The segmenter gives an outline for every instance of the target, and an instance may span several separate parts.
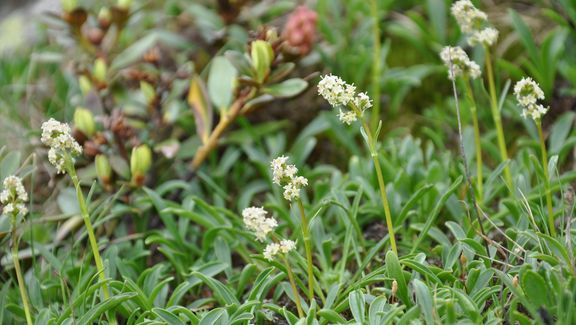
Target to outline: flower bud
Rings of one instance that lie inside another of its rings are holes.
[[[92,88],[92,84],[90,80],[87,76],[83,75],[82,74],[79,78],[79,86],[82,93],[85,96],[90,92]]]
[[[77,0],[61,0],[61,4],[64,11],[66,12],[70,12],[77,8]]]
[[[132,0],[118,0],[118,4],[117,2],[118,7],[122,8],[123,9],[129,9],[132,3]]]
[[[101,28],[106,29],[110,26],[112,17],[111,13],[109,8],[105,7],[104,7],[99,11],[98,16],[98,22]]]
[[[270,67],[272,63],[274,58],[274,54],[273,50],[271,46],[268,42],[261,40],[257,40],[251,43],[251,57],[253,66],[257,72],[257,76],[258,82],[263,82],[265,78],[266,78],[270,71]]]
[[[99,179],[103,185],[108,185],[110,182],[112,175],[112,171],[110,163],[108,159],[105,155],[100,154],[95,157],[95,160],[96,172]]]
[[[513,287],[517,288],[518,286],[519,279],[518,275],[515,275],[512,280]]]
[[[98,58],[94,63],[93,72],[92,70],[93,77],[95,80],[101,83],[106,83],[107,65],[103,58]]]
[[[152,158],[152,153],[150,149],[147,145],[140,145],[140,146],[133,148],[131,157],[130,162],[132,176],[132,180],[136,185],[140,186],[144,183],[145,175],[151,166]]]
[[[393,280],[392,284],[391,293],[393,297],[395,297],[398,289],[398,284],[396,280]]]
[[[85,108],[77,107],[74,116],[74,122],[76,129],[82,132],[85,136],[89,137],[93,136],[96,130],[95,122],[94,117],[91,111]]]

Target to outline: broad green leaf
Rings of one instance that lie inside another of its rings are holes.
[[[293,79],[289,79],[277,84],[271,85],[263,89],[263,92],[278,98],[286,98],[295,96],[299,94],[306,89],[308,85],[307,81],[302,79],[294,78]]]
[[[211,63],[210,70],[207,83],[208,87],[208,91],[210,98],[221,114],[226,113],[234,97],[234,90],[236,85],[237,71],[235,67],[231,64],[229,60],[222,56],[218,56],[213,59]]]

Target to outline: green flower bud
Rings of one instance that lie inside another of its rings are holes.
[[[93,78],[97,81],[103,83],[105,83],[106,79],[107,69],[107,65],[103,58],[98,58],[94,63],[93,72],[92,70]]]
[[[273,50],[271,46],[268,42],[261,40],[257,40],[251,43],[251,57],[253,66],[257,73],[257,81],[262,83],[269,73],[270,72],[270,68],[274,58],[274,54]]]
[[[140,186],[144,183],[145,176],[151,166],[152,160],[152,153],[150,149],[147,145],[140,145],[140,146],[133,148],[130,160],[130,164],[132,177],[132,181],[137,185]]]
[[[89,78],[84,75],[81,75],[79,78],[79,86],[82,93],[85,96],[90,92],[92,88],[92,84]]]
[[[94,117],[91,111],[85,108],[79,107],[75,109],[74,118],[74,123],[75,127],[88,137],[92,137],[96,130],[95,122]]]
[[[70,12],[77,8],[77,0],[61,0],[61,4],[64,11],[66,12]]]
[[[101,8],[98,14],[98,20],[101,21],[110,21],[112,16],[110,11],[109,8],[105,7]]]
[[[132,0],[118,0],[118,4],[117,2],[118,7],[122,8],[123,9],[129,9],[132,3]]]
[[[105,155],[100,154],[95,157],[96,172],[99,179],[103,185],[107,185],[110,183],[112,175],[112,169],[110,163],[108,159]]]

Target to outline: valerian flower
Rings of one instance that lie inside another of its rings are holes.
[[[72,163],[74,162],[73,157],[78,155],[82,152],[82,148],[74,138],[72,137],[70,127],[66,124],[51,118],[50,120],[43,123],[41,141],[46,145],[50,147],[48,154],[48,158],[51,164],[53,164],[56,168],[58,173],[65,173],[65,168],[66,160],[70,159]]]
[[[527,76],[515,84],[514,89],[514,93],[519,104],[523,108],[522,115],[525,118],[529,117],[535,120],[541,119],[547,112],[549,108],[537,103],[538,100],[544,100],[544,93],[537,83]]]
[[[460,0],[452,4],[451,11],[462,31],[469,36],[468,40],[468,44],[472,46],[480,44],[487,46],[490,46],[496,43],[499,32],[494,28],[485,26],[488,25],[487,14],[476,8],[470,0]]]
[[[478,64],[471,60],[463,49],[459,47],[452,47],[448,46],[443,48],[440,54],[441,59],[448,68],[449,79],[453,80],[457,77],[462,75],[474,79],[480,76],[481,72],[480,68]]]
[[[263,242],[268,234],[274,230],[278,226],[277,222],[274,218],[270,218],[266,217],[267,211],[260,207],[251,207],[243,209],[242,214],[244,223],[247,228],[255,233],[257,240]]]
[[[24,203],[28,201],[28,195],[23,186],[22,181],[20,178],[12,175],[5,178],[3,182],[3,189],[0,193],[0,202],[4,206],[3,209],[4,214],[16,215],[20,213],[25,215],[28,211]]]
[[[491,27],[487,27],[479,31],[472,33],[468,40],[469,46],[473,46],[481,44],[489,46],[495,44],[498,38],[499,33],[496,29]]]
[[[372,107],[372,101],[366,93],[362,92],[356,94],[356,88],[354,85],[348,84],[339,77],[329,74],[321,77],[321,81],[318,84],[318,93],[329,102],[332,107],[340,109],[339,110],[338,118],[344,123],[349,125],[363,115],[364,110]]]
[[[263,252],[263,255],[267,260],[272,261],[276,255],[281,254],[286,254],[295,249],[296,248],[296,244],[294,241],[290,240],[282,240],[278,243],[271,243],[266,246]]]
[[[284,190],[284,198],[289,201],[300,198],[300,190],[308,185],[308,180],[304,177],[300,176],[296,176],[298,170],[296,166],[287,163],[289,157],[281,156],[271,161],[271,167],[273,175],[273,183],[282,186]]]

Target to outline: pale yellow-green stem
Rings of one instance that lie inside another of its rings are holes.
[[[308,297],[311,304],[314,299],[314,286],[315,280],[313,270],[312,245],[309,230],[309,222],[306,216],[305,210],[302,202],[299,198],[297,201],[301,216],[302,227],[302,231],[304,243],[306,254],[307,263],[308,283]]]
[[[497,97],[494,79],[494,76],[489,46],[484,46],[485,52],[485,58],[487,75],[489,87],[491,110],[497,133],[497,137],[498,145],[502,162],[507,161],[508,159],[508,155],[501,119],[501,115],[498,106]],[[506,165],[504,169],[504,175],[507,185],[512,192],[513,190],[513,183],[509,165]]]
[[[361,121],[362,127],[366,135],[369,149],[374,165],[376,171],[379,187],[381,199],[383,205],[387,227],[388,229],[391,247],[395,254],[398,256],[397,245],[396,245],[394,228],[391,215],[388,198],[387,199],[386,187],[380,165],[377,149],[377,143],[372,134],[369,126],[363,118],[361,110],[352,103],[350,106],[353,109],[357,116]]]
[[[298,291],[293,273],[291,267],[288,262],[287,258],[283,255],[282,254],[282,259],[284,263],[288,273],[289,281],[291,285],[295,299],[295,302],[297,307],[299,318],[303,318],[304,316],[303,310],[301,304],[300,297]]]
[[[30,310],[30,306],[28,297],[19,261],[18,250],[18,242],[16,226],[16,221],[17,215],[12,215],[12,254],[13,262],[18,283],[20,293],[24,309],[26,321],[28,325],[32,325],[33,324]]]
[[[106,281],[106,277],[102,260],[99,250],[98,245],[85,200],[75,168],[72,163],[69,163],[67,169],[76,190],[76,194],[80,209],[85,225],[94,258],[99,279],[102,283]],[[103,290],[104,300],[108,300],[110,296],[109,289],[107,284],[103,284]],[[109,318],[109,324],[117,324],[115,319],[113,316]]]
[[[477,191],[476,195],[479,202],[482,202],[483,194],[483,172],[482,151],[481,146],[479,125],[477,113],[477,108],[471,86],[468,78],[465,78],[465,85],[466,93],[468,100],[470,104],[470,108],[473,122],[474,136],[476,156],[477,176],[476,185]]]
[[[546,198],[548,214],[548,224],[549,232],[551,236],[556,236],[556,233],[554,221],[553,205],[552,200],[550,185],[550,179],[548,169],[548,162],[546,146],[541,124],[541,120],[537,119],[535,122],[538,132],[541,151],[542,166],[544,173]]]
[[[381,40],[380,42],[381,33],[379,24],[378,1],[376,0],[370,0],[372,24],[372,36],[373,40],[372,59],[372,77],[371,81],[372,85],[372,101],[371,128],[377,128],[380,118],[380,95],[381,61]]]

